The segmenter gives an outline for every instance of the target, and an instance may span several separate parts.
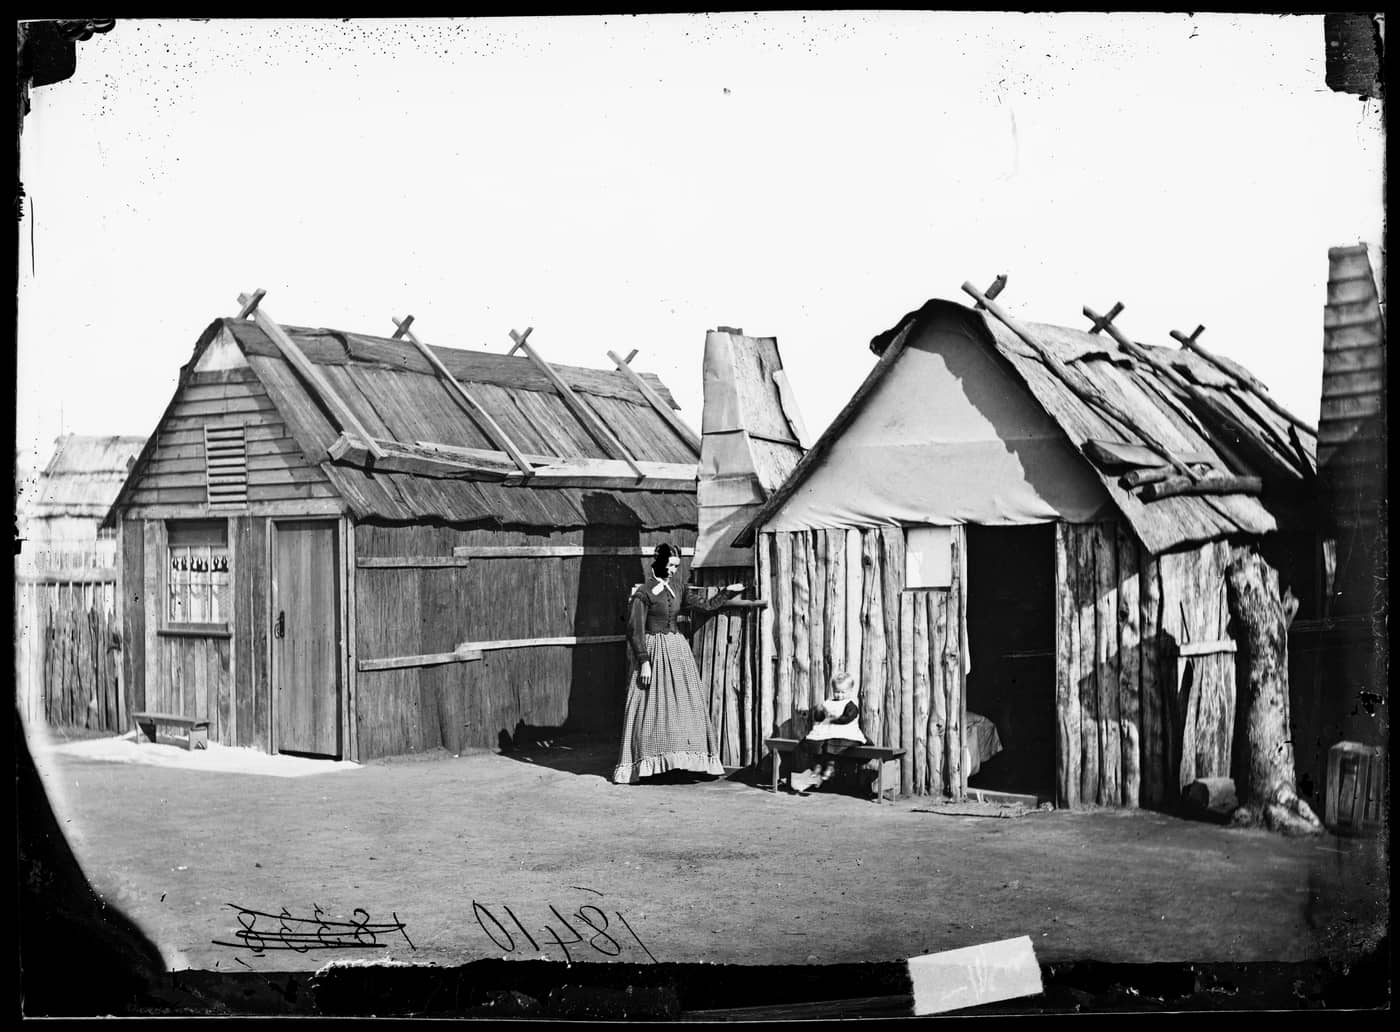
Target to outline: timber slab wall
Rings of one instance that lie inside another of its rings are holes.
[[[552,533],[426,525],[392,526],[361,523],[354,528],[354,654],[351,669],[358,756],[367,759],[443,747],[457,754],[464,748],[509,748],[518,737],[537,731],[566,729],[611,736],[620,733],[628,664],[623,636],[626,595],[646,576],[651,549],[663,540],[688,551],[694,544],[694,529],[659,531],[607,525]],[[450,656],[462,643],[474,647],[460,660]]]
[[[1234,742],[1236,683],[1235,645],[1226,635],[1225,573],[1232,551],[1224,540],[1152,557],[1123,524],[1057,524],[1055,542],[1055,622],[1056,804],[1068,807],[1095,806],[1176,809],[1181,787],[1198,777],[1230,776]],[[968,660],[966,616],[966,534],[954,525],[952,583],[948,588],[905,589],[904,530],[898,527],[820,529],[760,534],[756,542],[759,592],[772,603],[757,616],[757,741],[774,734],[801,737],[800,714],[823,698],[833,670],[845,669],[858,681],[862,728],[871,744],[904,749],[900,780],[902,794],[965,797],[967,791],[966,690]]]

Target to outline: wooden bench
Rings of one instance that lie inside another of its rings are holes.
[[[166,744],[178,744],[189,750],[207,748],[209,720],[173,714],[150,712],[139,712],[132,715],[138,731],[137,742],[141,743],[142,735],[152,743],[159,743],[163,737]],[[160,728],[179,729],[179,734],[157,735]]]
[[[878,802],[883,802],[886,789],[885,770],[886,763],[901,758],[905,751],[901,748],[891,748],[868,745],[856,745],[828,757],[839,762],[849,760],[865,761],[876,760],[880,761]],[[775,737],[765,739],[765,744],[770,751],[772,770],[772,790],[776,793],[779,786],[780,763],[778,754],[794,752],[801,743],[799,739]]]

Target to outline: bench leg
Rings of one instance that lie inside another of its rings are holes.
[[[207,728],[199,728],[189,730],[187,749],[191,750],[198,749],[207,749],[208,743]]]
[[[778,791],[779,787],[780,761],[780,752],[776,749],[771,749],[770,754],[772,770],[772,790],[775,795]]]

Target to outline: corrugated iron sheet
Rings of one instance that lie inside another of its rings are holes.
[[[327,450],[339,435],[336,425],[279,352],[253,324],[228,321],[250,362],[308,459],[318,463],[358,518],[391,521],[487,522],[505,525],[563,528],[610,522],[657,529],[696,525],[696,498],[690,493],[615,491],[585,488],[534,488],[468,480],[376,472],[328,461]],[[369,432],[386,439],[492,449],[496,447],[412,345],[326,331],[287,330]],[[456,353],[434,349],[522,452],[572,458],[607,457],[528,358]],[[694,457],[648,401],[618,373],[562,368],[564,377],[641,461],[694,462]]]

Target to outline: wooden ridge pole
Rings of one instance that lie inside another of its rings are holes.
[[[280,325],[258,306],[264,291],[260,290],[253,295],[240,294],[238,300],[242,312],[247,312],[255,321],[312,390],[329,409],[344,432],[363,441],[367,451],[376,459],[382,457],[383,452],[349,407]]]
[[[1170,335],[1180,343],[1183,348],[1196,354],[1224,373],[1235,378],[1239,384],[1253,394],[1273,411],[1296,426],[1313,434],[1317,434],[1317,428],[1292,413],[1270,395],[1264,385],[1251,375],[1242,375],[1243,370],[1233,368],[1219,357],[1199,344],[1196,340],[1204,330],[1204,326],[1198,325],[1195,331],[1188,336],[1176,330],[1170,331]]]
[[[966,281],[961,288],[976,300],[1012,331],[1036,353],[1047,367],[1069,390],[1086,403],[1108,414],[1139,437],[1144,444],[1155,452],[1181,473],[1194,478],[1195,474],[1165,446],[1155,441],[1129,414],[1086,381],[1080,382],[1063,362],[1035,339],[1031,334],[994,301],[979,291]]]
[[[1236,417],[1222,408],[1216,399],[1208,395],[1165,362],[1152,355],[1139,345],[1132,341],[1116,327],[1109,316],[1100,316],[1087,306],[1083,306],[1083,314],[1097,325],[1101,322],[1106,330],[1126,353],[1158,371],[1166,380],[1193,400],[1212,415],[1225,430],[1237,438],[1237,445],[1256,451],[1260,450],[1257,436]],[[1193,471],[1187,470],[1193,481],[1200,478]],[[1121,311],[1122,306],[1118,305],[1116,310]]]
[[[511,439],[482,406],[450,372],[438,356],[409,329],[414,317],[410,314],[402,320],[392,319],[396,327],[394,338],[406,337],[419,351],[438,375],[454,398],[462,404],[470,416],[477,420],[496,446],[507,453],[520,471],[527,477],[533,474],[534,468]]]
[[[674,411],[631,367],[629,363],[636,353],[635,349],[628,358],[624,359],[610,350],[606,353],[633,386],[637,388],[652,407],[667,423],[698,457],[701,450],[701,438],[676,415]]]
[[[522,335],[511,329],[510,334],[514,343],[510,353],[518,349],[523,351],[554,386],[566,405],[584,427],[614,458],[623,460],[630,466],[638,479],[643,479],[645,475],[631,455],[595,414],[580,400],[552,367],[526,341],[533,328],[529,327]]]

